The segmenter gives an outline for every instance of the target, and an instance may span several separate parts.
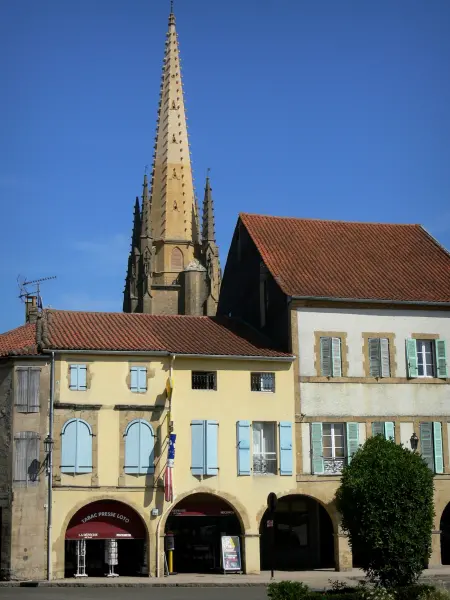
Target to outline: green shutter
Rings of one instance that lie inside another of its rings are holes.
[[[413,378],[418,376],[418,369],[417,352],[416,339],[406,339],[406,352],[408,372],[408,377]]]
[[[381,372],[381,377],[390,377],[390,368],[389,345],[389,340],[386,338],[380,338],[380,350]]]
[[[395,442],[395,429],[394,422],[385,422],[384,425],[384,431],[385,439],[387,440],[391,439]]]
[[[324,376],[331,377],[333,373],[332,368],[332,358],[331,337],[320,337],[320,355],[321,371],[321,375]]]
[[[342,375],[341,347],[341,338],[332,337],[332,373],[333,377],[341,377]]]
[[[346,424],[347,428],[347,436],[348,464],[350,464],[353,456],[357,451],[359,447],[359,423],[351,422]]]
[[[324,472],[323,450],[322,437],[322,423],[311,423],[311,436],[312,458],[312,470],[313,474],[323,474]]]
[[[433,430],[433,422],[426,422],[424,423],[420,423],[420,448],[421,454],[430,469],[434,471],[435,467],[434,462]]]
[[[443,457],[442,434],[442,427],[440,422],[433,422],[434,444],[434,464],[436,473],[444,473]]]
[[[369,371],[371,377],[381,377],[380,347],[380,338],[369,338],[368,342],[369,350]]]
[[[372,434],[373,436],[380,435],[385,435],[384,427],[384,423],[382,422],[373,422],[372,425]]]
[[[446,348],[446,344],[445,340],[436,340],[435,345],[436,351],[437,373],[437,378],[447,378],[447,374],[448,372],[447,367]]]

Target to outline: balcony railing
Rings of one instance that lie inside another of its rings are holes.
[[[324,473],[330,475],[337,474],[341,473],[346,462],[346,458],[324,458]]]

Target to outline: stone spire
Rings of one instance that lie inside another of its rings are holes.
[[[131,248],[128,261],[128,266],[124,294],[124,299],[123,308],[124,312],[137,312],[139,301],[139,276],[141,220],[141,215],[139,201],[138,197],[136,197],[134,209],[133,227],[131,244]]]
[[[203,218],[202,239],[204,243],[210,241],[216,243],[215,232],[215,228],[214,209],[212,195],[212,190],[210,186],[209,169],[208,170],[208,174],[206,178],[205,192],[204,196],[203,207]]]
[[[140,234],[140,276],[139,289],[140,293],[139,312],[152,314],[152,288],[153,266],[153,248],[152,231],[151,208],[151,200],[149,196],[147,175],[145,172],[144,177],[142,199],[142,216]]]

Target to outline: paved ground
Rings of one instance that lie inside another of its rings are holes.
[[[135,600],[229,600],[231,593],[233,600],[267,600],[266,587],[229,588],[224,587],[214,588],[183,588],[177,587],[155,588],[53,588],[37,587],[39,588],[2,588],[0,592],[1,600],[127,600],[131,598]]]

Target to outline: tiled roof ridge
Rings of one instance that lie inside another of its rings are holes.
[[[415,223],[397,223],[387,222],[365,221],[355,221],[335,219],[326,219],[315,217],[304,217],[288,216],[270,215],[258,213],[252,213],[242,212],[238,214],[240,218],[244,217],[255,217],[267,219],[285,220],[306,221],[310,222],[331,223],[363,225],[369,225],[403,227],[411,228],[412,227],[425,229],[421,224]]]
[[[46,315],[47,320],[51,320],[53,314],[58,314],[65,313],[73,315],[77,314],[102,315],[122,315],[127,318],[153,318],[188,319],[203,319],[205,320],[217,318],[230,318],[225,316],[224,317],[220,316],[212,317],[204,315],[154,315],[142,313],[125,313],[121,311],[95,311],[79,310],[59,309],[55,309],[45,309],[43,311]]]
[[[449,257],[450,257],[450,251],[445,248],[423,225],[421,225],[420,226],[420,227],[431,241],[442,251]]]

